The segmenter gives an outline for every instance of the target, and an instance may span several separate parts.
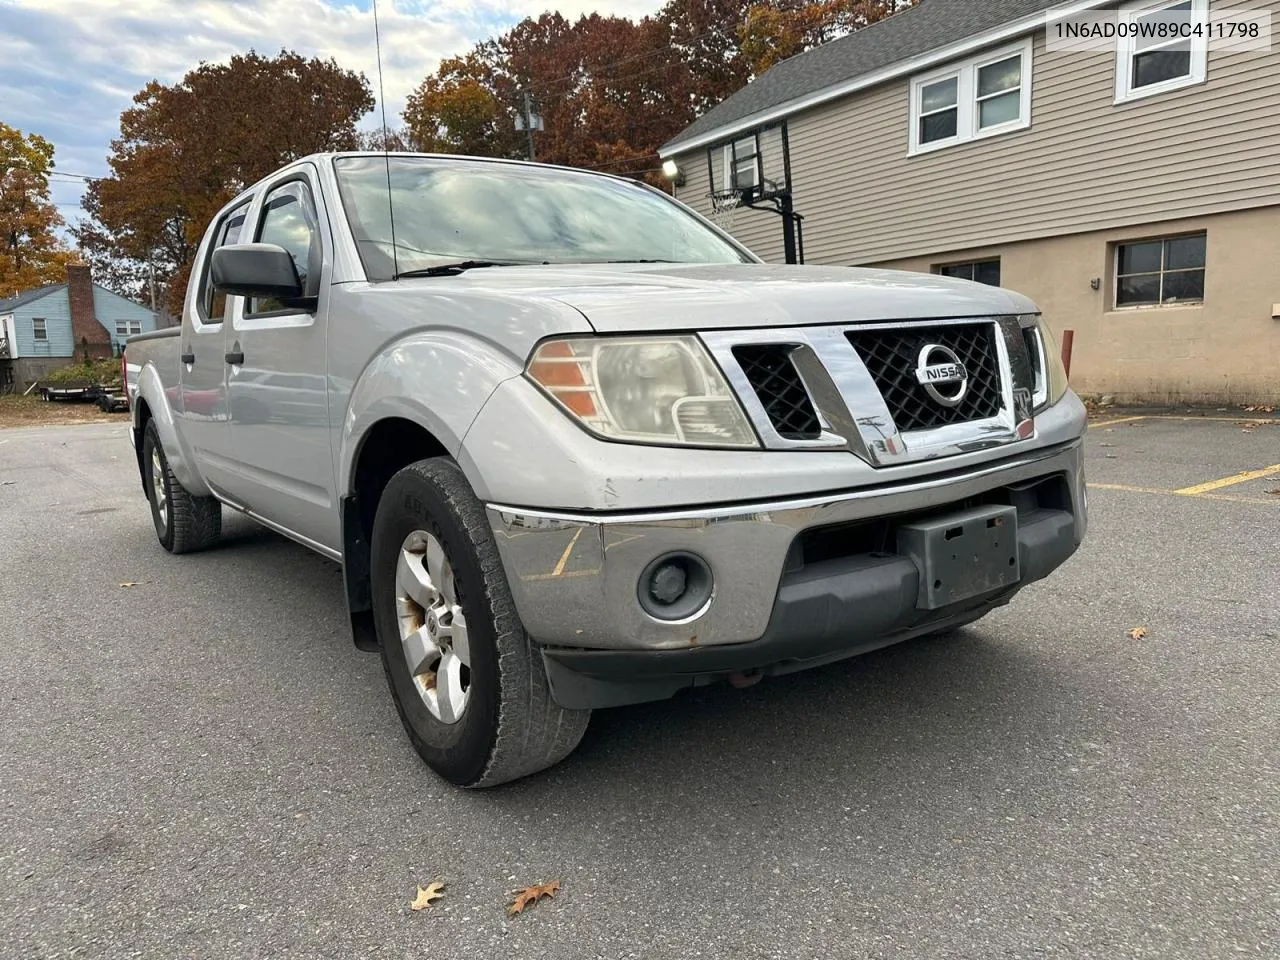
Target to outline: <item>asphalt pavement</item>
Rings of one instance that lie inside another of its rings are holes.
[[[205,554],[173,558],[157,546],[123,424],[0,430],[0,956],[18,958],[696,958],[1204,958],[1280,956],[1280,499],[1280,423],[1246,428],[1225,411],[1221,420],[1112,417],[1089,432],[1091,526],[1086,545],[1058,573],[967,629],[737,691],[725,685],[688,692],[670,701],[597,713],[579,751],[550,772],[488,792],[460,792],[431,775],[403,737],[377,657],[354,650],[347,633],[337,566],[241,518],[228,517],[223,545]],[[511,920],[504,911],[513,887],[559,879],[561,893]],[[418,885],[444,881],[444,898],[417,914],[408,908]]]

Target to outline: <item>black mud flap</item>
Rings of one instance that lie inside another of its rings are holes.
[[[350,617],[353,643],[360,650],[376,652],[379,648],[372,611],[370,564],[370,548],[361,523],[358,499],[354,494],[340,500],[340,518],[343,542],[343,574],[347,608]]]

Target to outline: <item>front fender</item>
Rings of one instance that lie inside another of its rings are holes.
[[[338,473],[344,495],[354,490],[355,467],[362,440],[376,423],[391,418],[406,419],[428,430],[456,459],[462,446],[462,440],[483,406],[501,383],[521,373],[520,363],[488,342],[449,331],[413,333],[389,345],[366,366],[352,388],[340,434]]]
[[[171,396],[154,364],[149,362],[142,366],[137,376],[137,390],[131,409],[136,448],[140,460],[142,447],[141,399],[145,404],[156,424],[163,450],[170,467],[180,483],[190,494],[197,496],[209,496],[211,492],[195,468],[193,454],[177,425],[171,400],[176,397],[177,386],[173,387],[174,397]]]

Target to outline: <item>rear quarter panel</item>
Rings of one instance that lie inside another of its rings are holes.
[[[130,339],[125,348],[125,359],[135,445],[141,456],[143,421],[145,416],[155,421],[166,457],[172,470],[182,486],[195,495],[208,495],[210,491],[195,468],[190,447],[183,435],[176,414],[180,412],[181,398],[179,379],[180,329],[173,328]]]

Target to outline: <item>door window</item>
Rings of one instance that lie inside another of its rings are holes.
[[[290,254],[303,290],[303,298],[313,298],[318,294],[322,251],[319,237],[318,220],[313,199],[308,185],[300,180],[292,180],[271,191],[265,199],[258,229],[257,242],[279,245]],[[249,312],[254,314],[299,309],[301,305],[296,302],[288,302],[275,298],[256,298],[251,302]]]
[[[214,241],[205,263],[199,306],[202,321],[215,324],[223,321],[225,312],[226,295],[213,290],[211,274],[209,266],[213,250],[223,246],[240,242],[242,229],[246,218],[248,202],[227,214],[217,229]]]

